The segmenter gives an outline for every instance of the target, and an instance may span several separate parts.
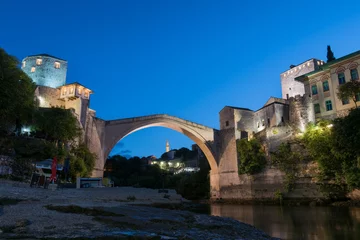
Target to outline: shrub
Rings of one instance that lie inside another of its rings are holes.
[[[238,164],[238,170],[239,174],[255,174],[261,172],[266,165],[266,160],[265,153],[260,143],[257,139],[252,139],[249,141],[246,139],[240,139],[242,140],[237,140],[237,144]]]

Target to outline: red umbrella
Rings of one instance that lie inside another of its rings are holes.
[[[53,159],[51,168],[52,172],[51,176],[49,181],[51,182],[52,180],[53,182],[56,181],[57,164],[57,160],[55,156]]]

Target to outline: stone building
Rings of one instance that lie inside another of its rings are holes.
[[[39,86],[45,86],[49,87],[54,88],[65,85],[66,81],[67,67],[67,61],[47,54],[40,54],[36,55],[33,55],[25,57],[22,62],[22,70],[29,75],[35,83]]]
[[[346,115],[349,110],[350,109],[355,107],[355,103],[350,99],[343,101],[337,97],[337,94],[339,86],[350,81],[359,81],[360,61],[360,50],[325,64],[316,70],[295,78],[294,80],[304,84],[305,96],[310,98],[312,103],[315,116],[315,119],[331,119]],[[356,96],[356,100],[360,102],[360,94]]]
[[[291,65],[289,69],[280,74],[281,82],[282,94],[282,98],[284,99],[288,99],[295,96],[299,95],[301,96],[305,94],[304,84],[300,82],[295,80],[296,77],[300,76],[318,69],[323,65],[325,64],[324,61],[316,59],[310,59],[298,65]]]
[[[59,107],[63,107],[66,109],[71,109],[79,121],[80,125],[84,130],[86,126],[87,116],[90,111],[94,115],[94,111],[89,108],[90,95],[93,91],[79,83],[76,82],[68,84],[66,83],[67,61],[47,54],[39,54],[25,57],[22,62],[22,70],[30,76],[37,86],[36,85],[35,95],[38,106],[42,108]]]
[[[343,101],[337,98],[338,86],[349,81],[359,81],[360,61],[360,50],[328,63],[314,58],[297,65],[291,65],[289,69],[280,74],[282,93],[282,99],[273,97],[268,100],[263,107],[255,111],[246,108],[242,108],[227,106],[220,111],[220,130],[234,129],[235,133],[236,139],[246,138],[250,138],[255,134],[262,133],[266,141],[271,142],[287,138],[290,132],[296,130],[304,131],[307,124],[318,119],[333,119],[333,118],[346,115],[349,110],[356,105],[352,100]],[[360,94],[355,98],[360,102]],[[275,137],[273,132],[278,132]]]

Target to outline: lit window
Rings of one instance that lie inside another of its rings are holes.
[[[320,105],[318,104],[314,104],[314,108],[315,114],[317,114],[321,112],[320,109]]]
[[[55,62],[54,65],[55,68],[58,69],[60,68],[60,63],[59,62]]]
[[[332,104],[331,100],[328,100],[325,102],[326,108],[327,111],[331,111],[332,109]]]
[[[78,89],[78,93],[81,94],[82,92],[82,88],[80,86]]]
[[[31,70],[31,72],[35,72],[35,67],[32,67]]]
[[[358,80],[359,78],[357,69],[351,69],[350,72],[351,76],[351,80]]]
[[[26,65],[26,61],[23,61],[22,64],[22,68],[25,68]]]
[[[347,100],[342,100],[342,104],[345,105],[349,104],[349,99],[345,99]]]
[[[67,91],[67,89],[65,88],[63,88],[63,95],[66,95]]]
[[[344,73],[343,72],[338,74],[338,79],[339,85],[344,84],[346,82]]]
[[[41,65],[42,63],[42,59],[36,59],[36,63],[37,65]]]
[[[70,94],[72,94],[74,90],[73,88],[70,88]]]
[[[311,89],[312,87],[312,94],[315,95],[318,93],[317,88],[317,86],[316,85],[312,85]]]
[[[328,81],[324,81],[323,84],[323,90],[324,92],[329,91],[329,86]]]

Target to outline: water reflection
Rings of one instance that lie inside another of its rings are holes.
[[[360,239],[360,208],[346,208],[324,207],[307,207],[303,206],[293,207],[265,206],[253,205],[255,206],[233,205],[211,205],[211,215],[233,218],[252,225],[264,231],[273,237],[277,237],[282,239],[301,240],[356,240]]]

